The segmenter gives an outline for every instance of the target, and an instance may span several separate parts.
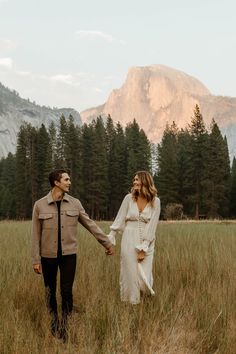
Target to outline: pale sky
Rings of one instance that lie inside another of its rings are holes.
[[[124,82],[129,68],[133,66],[146,66],[154,64],[162,64],[182,71],[197,78],[209,89],[212,94],[236,97],[236,0],[121,0],[117,1],[107,0],[39,0],[0,0],[0,82],[11,89],[15,89],[23,97],[42,105],[54,107],[72,107],[79,111],[104,103],[112,89],[119,88]]]

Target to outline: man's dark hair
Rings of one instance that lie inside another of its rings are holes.
[[[60,180],[62,176],[63,173],[69,173],[66,170],[62,169],[57,169],[55,170],[51,172],[50,172],[49,176],[49,180],[51,187],[54,187],[55,185],[55,181],[61,182],[60,181]]]

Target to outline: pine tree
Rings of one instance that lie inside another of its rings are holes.
[[[49,188],[48,176],[51,169],[50,138],[49,134],[46,129],[44,125],[45,124],[42,124],[37,133],[37,140],[36,157],[37,175],[38,182],[37,185],[38,192],[37,199],[38,199],[43,196],[48,192]],[[35,200],[32,201],[35,202]]]
[[[224,176],[225,196],[224,202],[223,202],[222,206],[222,210],[221,214],[224,218],[225,217],[229,216],[230,200],[230,189],[231,179],[230,160],[228,144],[226,136],[224,136],[224,147],[223,151],[224,157],[223,162],[225,175]]]
[[[16,202],[15,196],[16,190],[15,191],[16,181],[16,160],[15,156],[11,153],[9,153],[6,159],[2,158],[0,162],[0,196],[1,194],[0,203],[0,219],[6,218],[8,219],[12,219],[16,218],[16,210],[15,206]]]
[[[125,134],[123,129],[119,121],[116,126],[116,134],[114,144],[114,153],[116,164],[115,170],[117,171],[116,180],[114,187],[116,190],[113,196],[114,200],[114,211],[113,218],[116,214],[124,197],[130,190],[130,185],[132,181],[127,181],[127,147]]]
[[[227,145],[227,141],[224,140],[217,124],[213,118],[211,125],[211,131],[209,135],[209,144],[207,160],[207,180],[205,181],[206,197],[204,203],[206,204],[207,212],[207,216],[213,218],[226,215],[228,211],[228,198],[230,170],[229,159]]]
[[[93,125],[91,124],[83,124],[81,131],[81,138],[82,160],[82,164],[81,171],[82,173],[83,187],[80,192],[81,201],[90,216],[93,217],[94,210],[93,209],[93,194],[94,190],[93,187],[94,173],[95,175],[94,161],[96,152],[94,147],[95,145],[95,139]]]
[[[116,193],[117,173],[119,176],[119,172],[117,169],[117,162],[115,154],[115,140],[116,132],[113,121],[110,115],[108,115],[106,122],[106,131],[107,143],[106,141],[107,149],[108,173],[107,197],[109,201],[108,206],[108,218],[112,218],[114,211],[114,193]]]
[[[81,155],[80,130],[76,127],[74,123],[74,119],[72,115],[70,115],[67,124],[66,140],[65,147],[65,157],[66,165],[69,170],[70,175],[72,183],[70,192],[74,197],[79,197],[80,189],[81,171]]]
[[[183,205],[183,210],[186,215],[190,215],[193,213],[192,206],[192,200],[191,196],[192,196],[194,192],[193,187],[193,178],[192,153],[192,139],[188,130],[186,129],[182,129],[178,132],[177,145],[177,166],[178,174],[177,172],[178,186],[178,195],[179,203]]]
[[[190,129],[190,134],[192,139],[191,162],[192,160],[193,192],[191,197],[194,208],[194,214],[196,219],[199,219],[200,214],[204,213],[204,208],[203,204],[204,198],[204,184],[207,178],[206,173],[206,158],[207,152],[208,136],[200,109],[198,105],[195,105],[194,115],[191,120]]]
[[[49,138],[49,152],[48,150],[49,157],[48,162],[49,160],[49,167],[48,165],[50,171],[56,169],[57,163],[57,162],[59,159],[59,157],[57,155],[57,132],[56,127],[54,122],[52,121],[49,126],[48,130]]]
[[[63,114],[60,119],[60,123],[59,130],[57,138],[57,152],[56,157],[57,157],[55,162],[56,168],[67,168],[66,157],[66,149],[67,141],[68,127],[67,122]]]
[[[30,192],[31,196],[30,198],[32,203],[28,205],[27,209],[27,213],[26,217],[30,217],[32,213],[32,209],[35,201],[39,198],[40,194],[39,182],[39,178],[41,171],[38,170],[38,148],[39,148],[37,139],[38,137],[38,131],[35,127],[29,126],[28,127],[27,133],[28,137],[28,141],[27,164],[26,170],[28,174],[27,179],[28,184],[29,184],[28,188]]]
[[[33,201],[37,199],[37,180],[35,160],[36,141],[36,137],[37,133],[35,128],[30,125],[25,123],[20,128],[18,135],[17,143],[16,160],[16,213],[19,218],[27,218],[31,216],[32,208]]]
[[[126,188],[126,176],[127,172],[126,163],[126,148],[125,137],[124,132],[122,127],[119,122],[115,127],[110,116],[108,116],[106,125],[107,141],[108,170],[108,218],[111,219],[115,216],[120,206],[121,202],[125,195],[128,191]]]
[[[140,129],[135,119],[130,123],[126,127],[125,132],[126,138],[127,160],[127,179],[126,186],[129,186],[131,182],[135,172],[139,170],[145,170],[149,171],[151,168],[151,154],[150,143],[146,135],[142,129]]]
[[[106,130],[104,126],[102,118],[98,117],[93,123],[94,135],[94,146],[93,148],[96,153],[94,155],[94,159],[93,163],[94,167],[94,172],[92,185],[93,193],[93,209],[92,213],[94,218],[98,220],[107,218],[107,213],[108,195],[107,191],[108,179],[108,160],[106,143],[107,139]]]
[[[230,213],[231,217],[236,218],[236,161],[235,156],[233,159],[231,171],[230,186]]]
[[[177,139],[178,129],[174,121],[170,128],[167,124],[165,129],[161,143],[157,146],[157,160],[158,164],[157,175],[155,178],[156,185],[162,202],[162,209],[164,210],[165,206],[169,203],[178,203],[179,199],[178,190],[179,192],[178,179],[177,151]]]

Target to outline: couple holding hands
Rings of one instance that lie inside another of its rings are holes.
[[[139,304],[141,292],[154,295],[152,269],[156,229],[160,213],[160,201],[151,175],[146,171],[139,171],[135,173],[131,192],[125,196],[115,219],[110,228],[110,232],[107,236],[86,213],[80,201],[68,194],[71,184],[70,177],[66,170],[53,170],[49,175],[51,190],[46,196],[35,202],[32,219],[32,251],[33,269],[38,274],[43,274],[47,304],[51,317],[51,331],[53,335],[67,341],[67,330],[68,316],[72,313],[73,303],[72,289],[75,275],[77,247],[77,226],[79,221],[104,247],[107,255],[113,255],[116,242],[117,233],[122,233],[121,248],[120,273],[120,290],[121,300],[135,304]],[[57,307],[56,292],[56,283],[58,268],[60,269],[60,284],[62,303],[62,318],[59,322]]]

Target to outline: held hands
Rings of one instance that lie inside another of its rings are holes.
[[[42,269],[41,264],[34,264],[33,267],[35,273],[37,274],[41,274],[42,273]]]
[[[142,249],[141,251],[139,251],[137,255],[137,259],[139,263],[143,261],[145,257],[145,253]]]
[[[105,252],[106,254],[107,255],[113,255],[114,253],[114,248],[112,244],[110,247],[109,245],[108,249],[107,247]]]

